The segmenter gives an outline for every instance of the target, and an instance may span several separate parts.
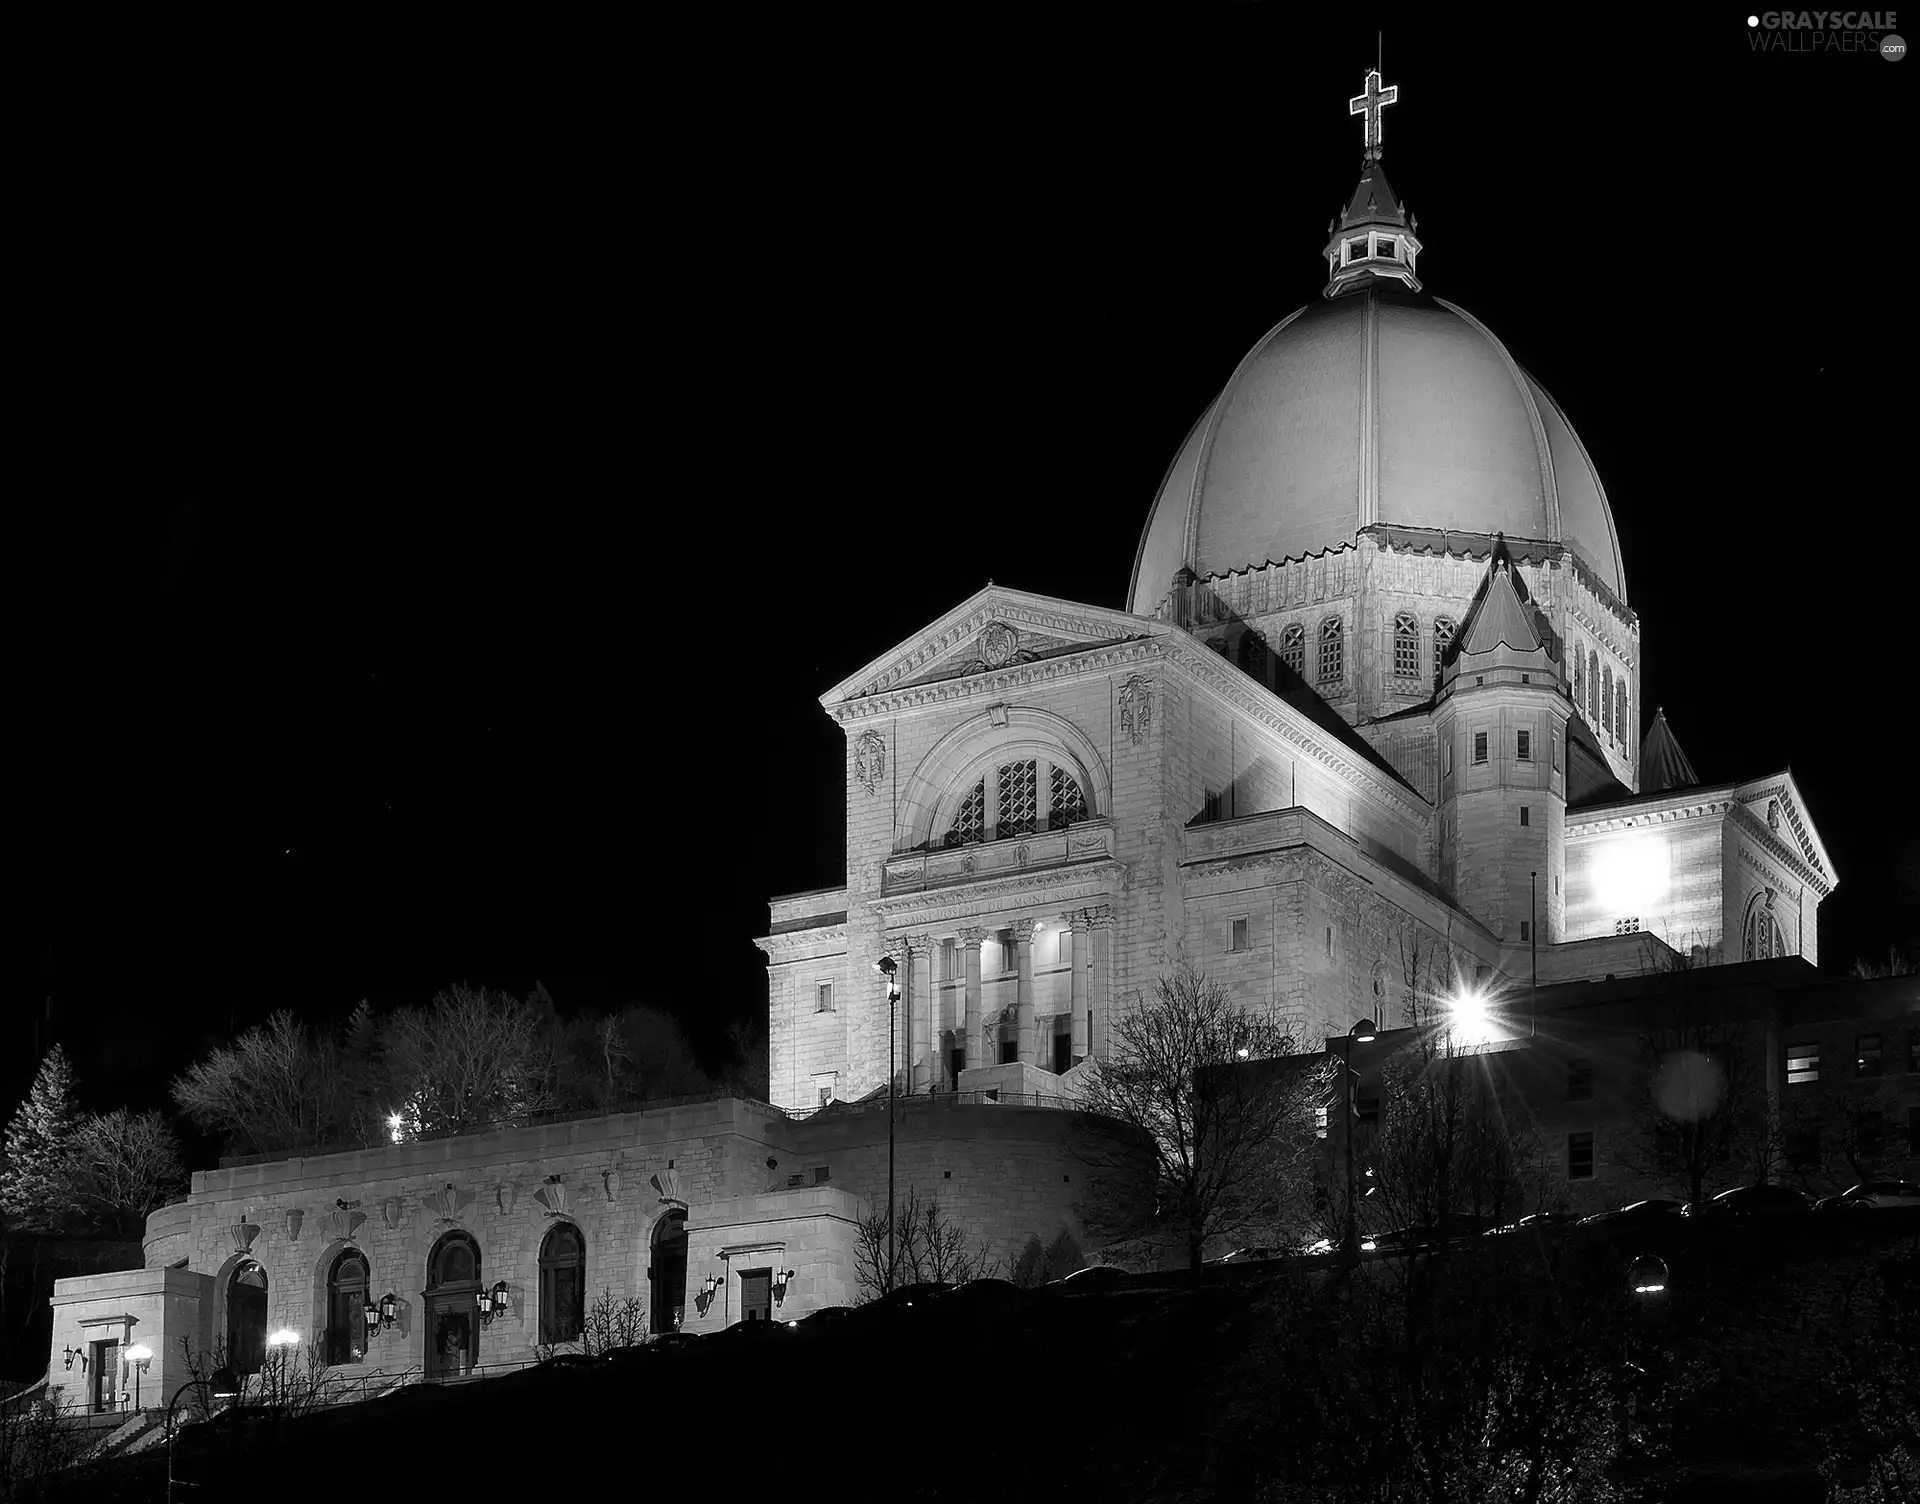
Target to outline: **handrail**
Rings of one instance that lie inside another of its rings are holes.
[[[896,1094],[890,1101],[902,1111],[918,1111],[931,1104],[1036,1106],[1060,1110],[1087,1110],[1080,1099],[1060,1094],[1011,1092],[992,1089]],[[859,1101],[838,1101],[814,1109],[776,1109],[791,1121],[804,1121],[825,1114],[836,1116],[862,1114],[886,1110],[890,1100],[885,1091]]]

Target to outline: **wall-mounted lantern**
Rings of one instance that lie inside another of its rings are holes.
[[[795,1271],[789,1269],[772,1271],[772,1293],[774,1300],[778,1303],[783,1303],[788,1284],[795,1276]]]
[[[67,1372],[72,1370],[76,1357],[79,1358],[83,1375],[86,1371],[88,1360],[87,1355],[83,1349],[68,1346],[64,1350],[64,1368]]]
[[[482,1289],[477,1299],[483,1327],[489,1326],[495,1317],[508,1315],[510,1307],[508,1287],[504,1281],[499,1281],[491,1290]]]

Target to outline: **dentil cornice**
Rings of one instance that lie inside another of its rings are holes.
[[[940,707],[975,699],[1004,699],[1008,692],[1041,684],[1101,674],[1162,656],[1164,639],[1148,639],[1091,646],[1085,652],[1071,652],[966,677],[936,681],[825,706],[829,714],[842,725]]]
[[[770,958],[776,960],[790,959],[798,952],[821,948],[846,947],[848,931],[844,924],[814,929],[800,929],[755,939],[754,944]]]

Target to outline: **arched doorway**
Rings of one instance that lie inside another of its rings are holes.
[[[365,1257],[357,1249],[347,1248],[336,1257],[327,1276],[327,1314],[325,1332],[325,1360],[329,1365],[356,1362],[363,1356],[365,1348],[364,1308],[368,1298],[368,1267]]]
[[[652,1234],[650,1274],[650,1331],[656,1334],[677,1330],[683,1318],[686,1298],[687,1256],[686,1211],[676,1208],[656,1220]]]
[[[478,1360],[480,1322],[476,1303],[481,1280],[481,1260],[476,1242],[465,1232],[448,1232],[434,1244],[428,1259],[428,1285],[425,1293],[426,1333],[425,1376],[430,1380],[456,1377],[470,1370]]]
[[[539,1339],[544,1345],[572,1341],[582,1336],[584,1317],[585,1264],[583,1243],[578,1229],[569,1223],[555,1223],[543,1241],[539,1256]]]
[[[268,1280],[265,1270],[256,1262],[248,1260],[235,1267],[229,1282],[227,1302],[227,1366],[237,1374],[257,1373],[264,1364],[267,1329]]]

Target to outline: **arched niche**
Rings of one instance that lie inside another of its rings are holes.
[[[649,1231],[647,1250],[649,1329],[656,1334],[677,1330],[685,1310],[688,1267],[687,1214],[685,1207],[666,1208],[654,1221]]]
[[[1006,707],[1003,724],[996,724],[997,710],[988,710],[953,729],[924,756],[902,788],[896,823],[895,850],[911,850],[929,842],[938,843],[973,784],[1007,762],[1032,759],[1066,769],[1077,780],[1087,806],[1087,818],[1102,816],[1110,811],[1111,785],[1107,766],[1092,741],[1071,722],[1048,711],[1031,707]],[[1043,781],[1038,797],[1044,806],[1048,792]]]
[[[430,1379],[452,1378],[468,1372],[479,1362],[480,1322],[478,1299],[484,1273],[480,1247],[472,1233],[456,1228],[440,1235],[429,1248],[425,1276],[422,1368]]]

